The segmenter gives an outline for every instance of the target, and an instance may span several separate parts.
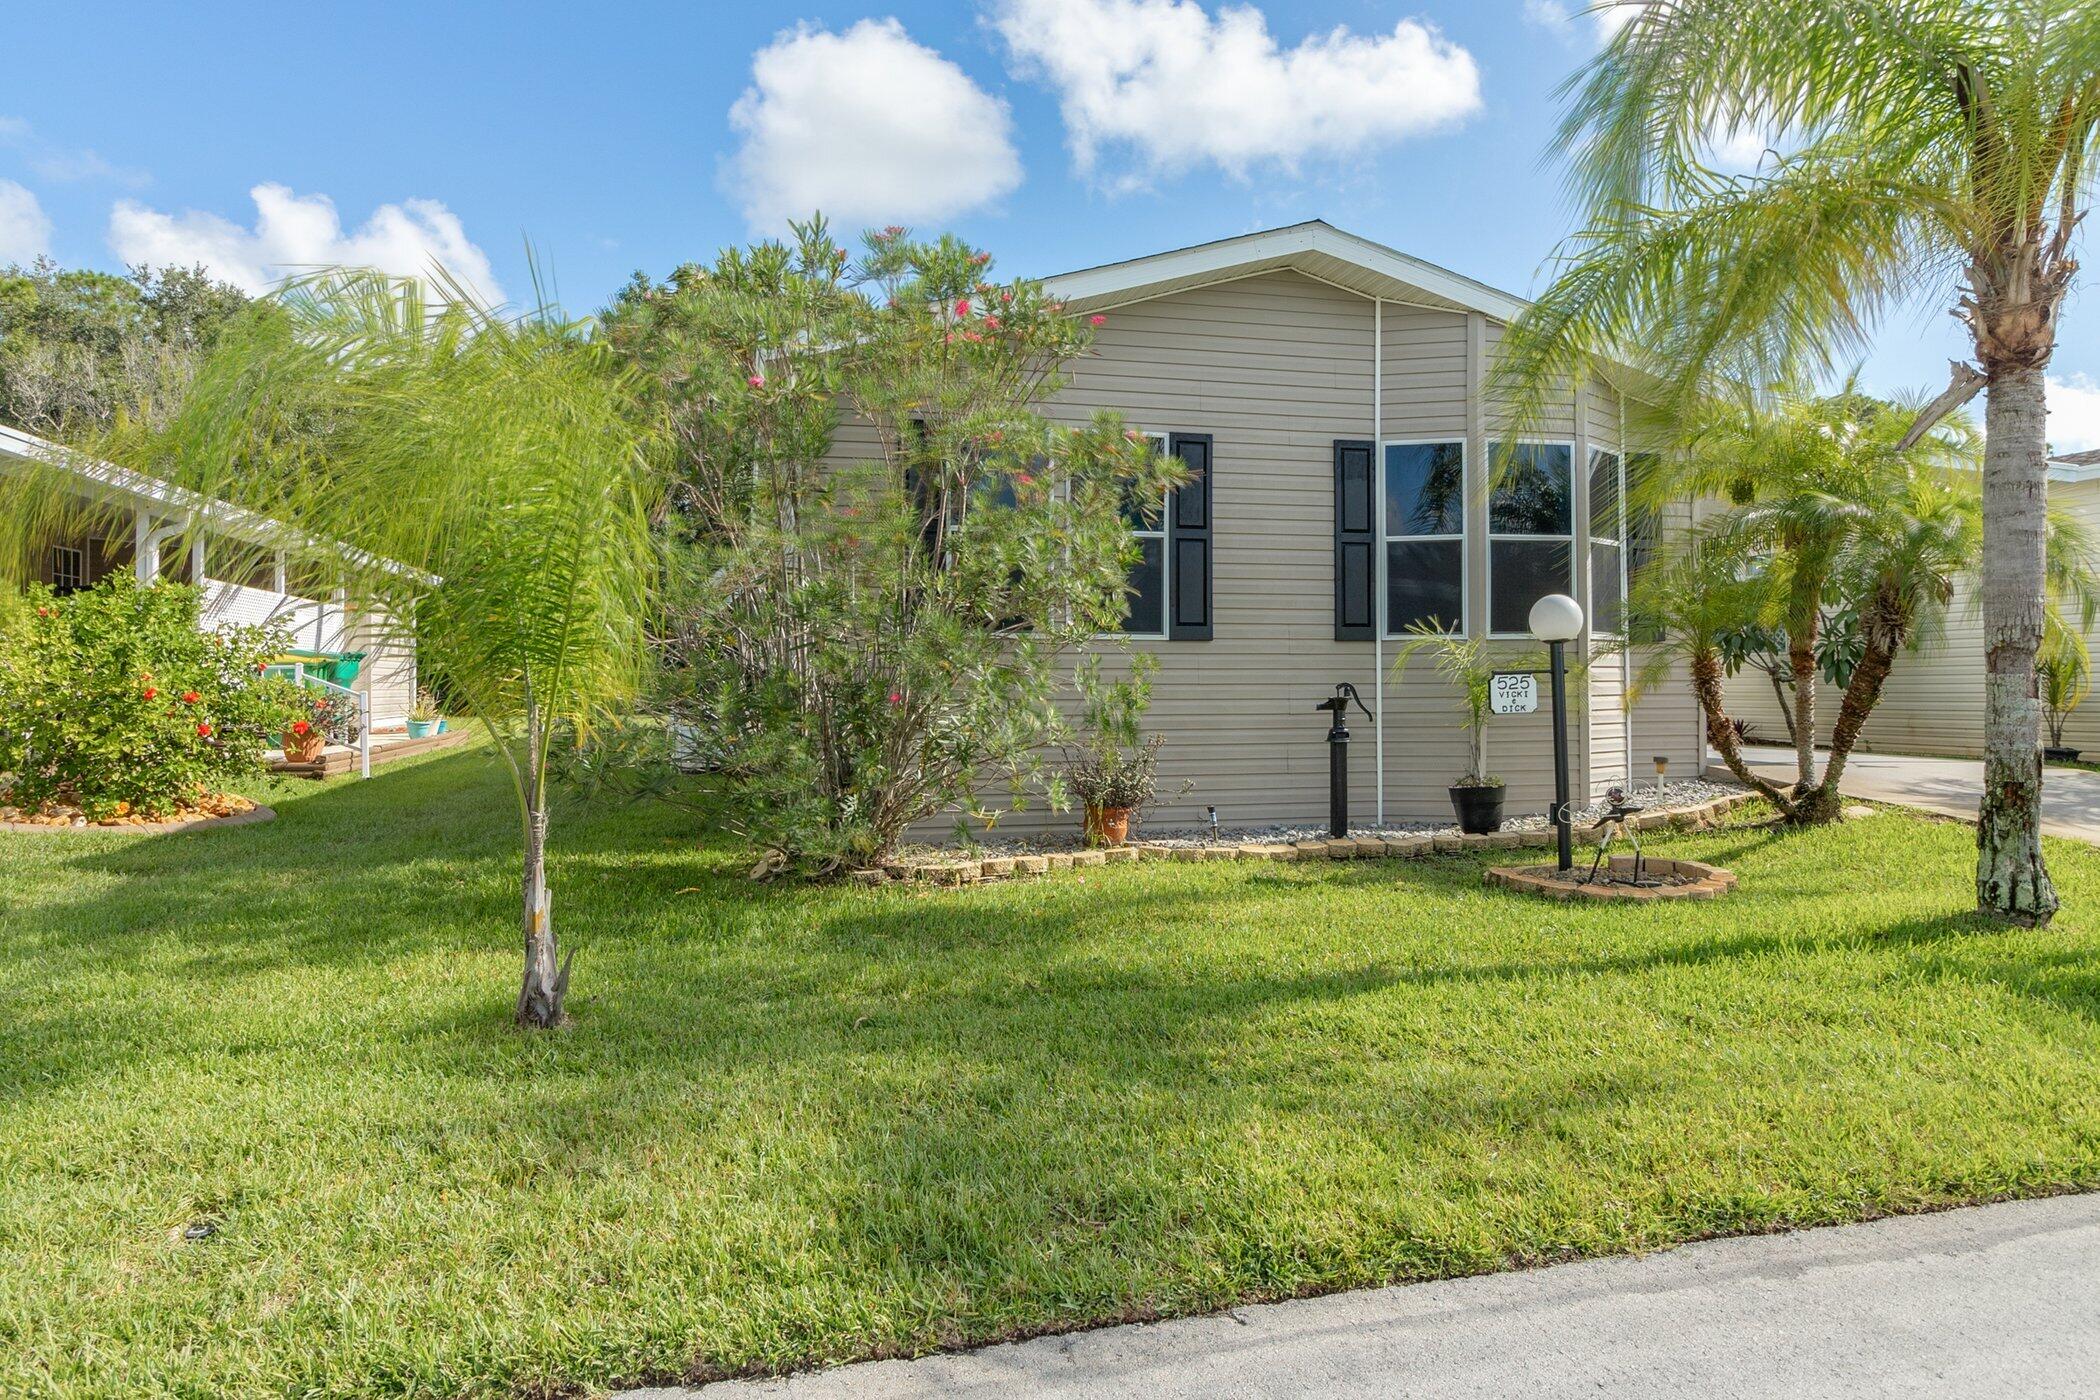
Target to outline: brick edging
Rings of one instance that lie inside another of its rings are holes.
[[[939,860],[897,861],[848,873],[852,882],[870,887],[903,882],[958,886],[1026,876],[1046,875],[1140,861],[1277,860],[1408,858],[1436,854],[1548,847],[1555,841],[1553,829],[1508,831],[1477,835],[1393,836],[1195,846],[1139,842],[1120,847],[973,859],[957,856]],[[1747,790],[1684,807],[1646,810],[1631,820],[1636,829],[1702,830],[1735,808],[1759,797]],[[1603,833],[1580,827],[1573,833],[1579,844],[1595,844]]]
[[[1663,900],[1709,900],[1736,888],[1737,878],[1733,873],[1707,863],[1685,859],[1644,858],[1643,865],[1647,873],[1684,879],[1686,884],[1643,887],[1621,884],[1579,884],[1537,867],[1494,867],[1483,873],[1488,885],[1560,900],[1581,899],[1644,902]],[[1634,865],[1633,856],[1613,856],[1608,863],[1613,874],[1632,876]]]

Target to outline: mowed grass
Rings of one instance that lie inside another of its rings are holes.
[[[962,891],[754,887],[735,851],[696,847],[687,817],[661,806],[593,811],[557,829],[556,918],[578,951],[571,1031],[530,1036],[512,1029],[516,839],[506,780],[478,748],[388,770],[370,782],[276,787],[277,823],[170,837],[0,835],[0,1394],[140,1396],[589,1394],[613,1385],[912,1352],[1049,1329],[1997,1197],[2100,1185],[2100,856],[2078,846],[2050,848],[2070,909],[2052,930],[2010,931],[1972,921],[1969,830],[1888,813],[1815,835],[1742,827],[1662,844],[1736,869],[1742,891],[1709,906],[1563,907],[1482,889],[1479,862],[1148,865]]]

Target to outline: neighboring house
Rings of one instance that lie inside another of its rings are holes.
[[[1880,701],[1862,729],[1860,748],[1874,751],[1977,756],[1983,747],[1985,673],[1982,617],[1976,577],[1967,574],[1954,580],[1954,596],[1943,621],[1920,648],[1898,656]],[[2081,524],[2095,544],[2100,546],[2100,453],[2090,452],[2052,458],[2049,473],[2049,504]],[[1753,738],[1780,744],[1790,743],[1784,712],[1765,672],[1747,668],[1728,680],[1725,693],[1730,715],[1744,722]],[[2100,752],[2100,701],[2075,710],[2065,729],[2067,746]],[[1818,686],[1817,741],[1826,743],[1841,700],[1841,691],[1825,683]],[[2100,628],[2087,631],[2087,642],[2100,651]]]
[[[304,597],[287,578],[282,557],[253,568],[237,565],[241,578],[214,576],[214,541],[226,542],[226,562],[249,558],[280,531],[245,512],[200,498],[140,473],[66,452],[44,440],[0,424],[0,471],[11,461],[51,462],[79,479],[81,496],[121,513],[128,525],[103,536],[85,531],[39,544],[31,575],[61,592],[92,586],[117,570],[130,570],[142,583],[167,578],[201,585],[205,626],[271,623],[287,628],[295,648],[305,651],[366,654],[351,688],[365,695],[373,728],[401,727],[416,696],[416,658],[413,640],[398,636],[379,615],[359,615],[338,597]],[[168,543],[186,533],[193,540],[188,549],[170,554]],[[200,517],[206,522],[202,532],[190,532],[186,523]]]
[[[1155,825],[1198,825],[1212,806],[1222,824],[1324,822],[1328,799],[1327,717],[1314,707],[1348,681],[1380,715],[1376,723],[1352,713],[1351,784],[1355,820],[1449,821],[1448,785],[1465,767],[1465,740],[1450,691],[1419,657],[1401,680],[1388,674],[1402,631],[1416,619],[1508,641],[1511,656],[1525,649],[1526,615],[1538,596],[1567,591],[1585,606],[1597,659],[1574,684],[1573,767],[1577,799],[1625,783],[1653,784],[1653,755],[1667,756],[1673,777],[1698,776],[1705,758],[1699,710],[1681,674],[1628,710],[1621,703],[1635,659],[1609,649],[1619,625],[1627,565],[1620,402],[1609,382],[1581,385],[1529,436],[1511,481],[1491,493],[1488,466],[1500,421],[1483,388],[1503,327],[1526,306],[1522,300],[1317,221],[1053,277],[1047,283],[1072,314],[1107,317],[1048,413],[1073,425],[1109,408],[1186,460],[1196,475],[1140,533],[1145,559],[1133,574],[1128,643],[1160,657],[1146,729],[1165,736]],[[1489,769],[1509,783],[1508,815],[1542,812],[1552,798],[1551,718],[1544,703],[1535,715],[1494,719],[1488,732]],[[834,455],[851,460],[875,453],[870,426],[843,424]],[[1032,812],[1002,826],[1070,825],[1075,817]]]

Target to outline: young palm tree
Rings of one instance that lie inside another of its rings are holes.
[[[2100,0],[1617,0],[1635,15],[1575,80],[1556,150],[1568,159],[1587,225],[1565,250],[1557,280],[1507,338],[1498,378],[1521,408],[1605,356],[1651,372],[1659,396],[1682,405],[1725,378],[1752,385],[1799,381],[1857,353],[1882,315],[1915,295],[1942,296],[1966,325],[1975,352],[1925,418],[1987,393],[1982,585],[1987,665],[1986,770],[1976,890],[1980,908],[2020,922],[2046,922],[2059,904],[2039,849],[2039,715],[2033,673],[2045,617],[2046,368],[2055,345],[2058,314],[2076,269],[2072,239],[2091,197],[2090,149],[2100,105]],[[1757,175],[1732,177],[1711,169],[1710,146],[1752,132],[1784,133],[1792,154],[1770,154]]]
[[[254,510],[260,549],[285,550],[299,576],[342,591],[359,610],[400,620],[489,732],[514,781],[523,838],[522,913],[525,966],[515,1010],[520,1023],[544,1028],[561,1022],[570,969],[555,940],[546,876],[549,758],[557,738],[578,733],[635,693],[645,666],[644,624],[658,564],[650,526],[654,484],[626,382],[606,346],[546,308],[517,320],[500,315],[454,283],[429,301],[416,281],[336,270],[293,283],[276,298],[288,314],[229,330],[164,429],[97,447],[203,498]],[[5,508],[44,517],[62,483],[29,472],[8,483]]]

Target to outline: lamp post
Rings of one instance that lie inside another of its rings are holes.
[[[1564,594],[1548,594],[1533,605],[1528,618],[1531,633],[1549,646],[1554,733],[1555,801],[1551,815],[1556,828],[1558,871],[1565,872],[1572,870],[1572,838],[1570,812],[1569,744],[1566,711],[1566,643],[1580,635],[1584,622],[1583,610],[1574,599]]]

